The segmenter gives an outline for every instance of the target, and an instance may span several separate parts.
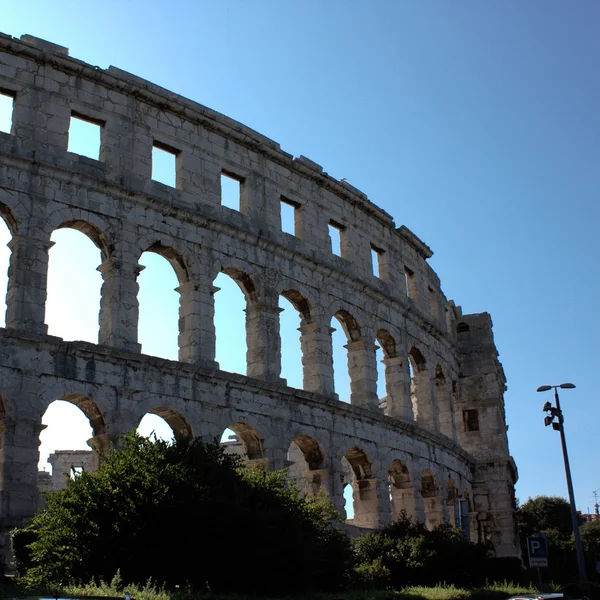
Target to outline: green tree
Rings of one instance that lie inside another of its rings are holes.
[[[27,582],[38,585],[57,584],[101,578],[109,581],[119,568],[124,583],[144,583],[149,577],[168,586],[189,585],[198,589],[208,587],[215,592],[237,592],[261,594],[335,589],[341,583],[349,556],[349,541],[332,523],[335,513],[331,505],[322,499],[303,499],[281,472],[247,471],[242,468],[238,458],[224,453],[218,444],[179,441],[171,445],[131,433],[121,439],[121,451],[112,450],[102,461],[98,472],[79,475],[64,491],[48,495],[46,509],[34,517],[27,531],[16,536],[15,553]],[[18,540],[33,534],[36,540],[23,546]]]
[[[523,556],[527,561],[527,537],[540,533],[546,535],[548,543],[548,559],[553,578],[558,581],[566,582],[577,579],[577,568],[573,538],[573,530],[569,503],[564,498],[553,496],[539,496],[529,499],[517,510],[517,519]]]
[[[396,589],[411,585],[435,585],[441,581],[461,586],[469,586],[483,583],[486,578],[486,556],[489,548],[482,544],[474,544],[465,539],[462,531],[447,525],[440,525],[432,531],[427,530],[422,523],[414,523],[404,514],[395,522],[375,532],[363,535],[353,542],[356,560],[355,572],[360,583],[364,583],[368,586],[372,579],[384,580]]]
[[[573,532],[570,510],[570,505],[564,498],[553,496],[536,496],[538,497],[528,499],[518,510],[517,517],[520,531],[523,535],[528,536],[541,532],[553,532],[553,535],[559,539],[569,539]]]

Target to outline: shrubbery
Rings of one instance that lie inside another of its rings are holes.
[[[412,522],[404,515],[397,521],[375,532],[363,535],[353,541],[357,564],[355,571],[357,582],[369,587],[372,580],[376,579],[379,586],[387,578],[386,584],[398,589],[411,585],[419,585],[430,586],[442,582],[463,587],[470,587],[483,583],[485,579],[487,556],[489,548],[482,544],[474,544],[464,539],[462,531],[443,524],[430,532],[421,524]]]
[[[188,586],[220,592],[247,592],[261,594],[335,589],[341,585],[351,555],[348,538],[332,524],[335,514],[329,501],[302,498],[281,472],[250,471],[242,470],[238,457],[224,454],[218,444],[204,444],[198,441],[169,444],[144,438],[132,432],[121,440],[121,451],[111,451],[103,460],[98,473],[84,473],[71,482],[65,491],[48,495],[46,509],[34,517],[28,529],[15,537],[14,552],[24,580],[31,585],[53,585],[102,579],[110,581],[119,568],[124,583],[143,583],[150,577],[169,586]]]

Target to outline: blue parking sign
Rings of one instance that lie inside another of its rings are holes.
[[[548,567],[548,548],[546,536],[540,534],[535,536],[527,538],[527,544],[529,559],[529,563],[530,567]]]

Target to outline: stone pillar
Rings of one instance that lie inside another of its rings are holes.
[[[439,408],[439,428],[440,432],[452,440],[456,440],[456,427],[452,393],[451,392],[451,386],[449,383],[439,384],[436,383],[435,389],[436,403]]]
[[[427,528],[431,530],[435,527],[443,523],[448,522],[447,509],[442,496],[436,496],[432,497],[428,497],[423,499],[425,515],[425,524]]]
[[[330,498],[336,510],[342,517],[345,521],[347,518],[347,514],[345,509],[344,486],[345,473],[341,470],[332,469],[330,471],[329,482]]]
[[[199,284],[191,281],[179,286],[176,290],[180,295],[179,328],[179,361],[196,364],[209,368],[219,368],[215,360],[215,349],[216,339],[214,321],[214,294],[219,288],[211,285],[208,281]]]
[[[357,406],[379,411],[379,402],[377,392],[377,383],[376,348],[372,341],[362,339],[344,345],[348,352],[348,369],[350,377],[351,387],[351,404]]]
[[[48,250],[55,244],[48,239],[40,239],[18,235],[12,238],[8,245],[12,252],[8,274],[9,276],[7,298],[6,327],[41,334],[47,334],[47,326],[45,322],[45,305],[47,292]]]
[[[433,390],[433,383],[428,370],[421,373],[415,373],[412,380],[411,389],[412,400],[417,409],[416,420],[422,426],[431,430],[439,430],[439,418]]]
[[[389,491],[387,481],[383,481],[375,478],[354,480],[352,484],[353,488],[354,512],[353,524],[357,526],[375,529],[382,525],[390,522],[391,516],[390,510]]]
[[[281,355],[280,348],[281,344],[279,330],[279,315],[281,311],[275,298],[267,302],[252,302],[248,301],[246,310],[247,364],[247,375],[256,378],[268,381],[279,382],[281,370]]]
[[[392,518],[394,521],[398,519],[404,510],[407,516],[414,522],[423,520],[422,513],[422,503],[418,503],[418,498],[415,489],[411,487],[412,488],[398,489],[394,489],[390,490],[391,502]]]
[[[134,261],[127,261],[114,258],[108,258],[96,269],[102,274],[103,280],[101,291],[100,324],[99,343],[121,349],[137,353],[141,352],[141,346],[138,342],[138,328],[139,306],[137,295],[139,288],[137,277],[145,267]]]
[[[2,505],[2,529],[10,528],[22,525],[24,521],[32,516],[39,506],[39,495],[37,479],[38,475],[38,469],[40,434],[45,427],[39,419],[29,420],[20,415],[16,421],[5,419],[4,424],[4,442],[0,452],[1,475]]]
[[[382,362],[385,366],[387,415],[393,417],[408,421],[414,421],[414,417],[410,395],[410,376],[407,361],[400,357],[393,357],[391,358],[385,358]]]
[[[299,473],[298,482],[298,488],[303,491],[305,496],[314,497],[318,495],[321,492],[328,496],[330,495],[329,484],[329,470],[323,467],[322,469],[308,470]]]
[[[317,322],[302,323],[299,329],[301,334],[300,341],[302,353],[303,375],[303,386],[304,390],[321,394],[332,397],[336,397],[334,386],[331,335],[332,331],[328,324]]]

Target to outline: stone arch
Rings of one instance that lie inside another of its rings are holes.
[[[301,434],[295,436],[289,446],[287,457],[288,471],[289,477],[295,480],[300,491],[306,495],[310,496],[314,496],[321,492],[329,494],[328,484],[329,482],[328,472],[325,468],[325,456],[319,441],[310,435]]]
[[[408,468],[405,462],[399,459],[394,459],[388,468],[389,493],[391,506],[392,520],[396,521],[404,514],[414,521],[418,520],[414,481]]]
[[[110,244],[103,230],[99,229],[98,226],[88,221],[82,220],[66,220],[56,227],[55,230],[66,229],[72,229],[84,234],[100,249],[102,261],[106,260],[110,255]]]
[[[8,229],[12,237],[19,234],[20,226],[20,220],[16,217],[16,213],[6,204],[0,199],[0,218],[5,222]]]
[[[361,341],[361,329],[355,317],[348,311],[344,309],[338,309],[333,315],[338,321],[340,323],[349,342]]]
[[[389,480],[392,489],[399,490],[412,488],[413,486],[409,470],[405,463],[399,459],[394,459],[388,469]]]
[[[427,363],[425,357],[421,351],[416,347],[412,346],[409,352],[409,359],[411,362],[413,368],[413,372],[424,372],[427,368]]]
[[[264,438],[260,436],[257,430],[247,423],[241,422],[229,424],[227,428],[232,430],[235,434],[239,443],[243,446],[243,453],[236,449],[233,451],[244,455],[248,461],[253,461],[265,458]]]
[[[393,358],[397,357],[397,346],[394,337],[390,334],[388,330],[382,328],[377,330],[376,338],[382,349],[385,358]]]
[[[438,481],[431,469],[425,469],[421,474],[421,496],[423,500],[423,506],[425,514],[425,524],[427,528],[432,529],[444,522],[446,522],[444,500],[441,495]]]
[[[439,489],[438,484],[435,477],[433,473],[430,469],[425,469],[421,475],[421,496],[424,498],[436,497],[439,493]]]
[[[298,312],[300,315],[302,323],[308,323],[312,322],[311,309],[311,305],[304,294],[293,288],[287,288],[278,293],[290,302]]]
[[[343,479],[343,487],[350,484],[352,491],[352,501],[355,515],[348,522],[361,527],[377,527],[380,523],[377,482],[373,472],[373,463],[365,451],[360,446],[355,446],[346,451],[342,459]]]
[[[147,246],[141,253],[150,252],[161,256],[167,260],[174,270],[180,285],[188,282],[190,278],[188,266],[183,254],[172,246],[170,245],[165,245],[162,241],[157,240]]]
[[[312,436],[302,434],[294,437],[291,444],[295,444],[301,452],[308,468],[308,470],[317,470],[323,468],[325,459],[322,449],[318,441]]]
[[[160,406],[149,409],[146,414],[153,414],[163,419],[171,428],[173,432],[173,436],[177,439],[186,439],[190,440],[194,438],[194,433],[191,425],[185,417],[178,411],[172,408],[164,406]]]

